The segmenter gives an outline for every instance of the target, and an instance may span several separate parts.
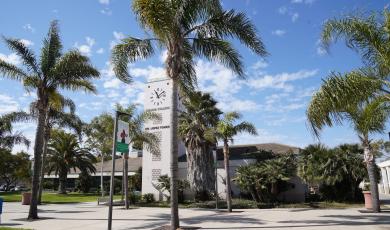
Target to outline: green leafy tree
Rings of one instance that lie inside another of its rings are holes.
[[[229,146],[233,141],[234,136],[238,134],[246,132],[252,135],[257,135],[257,130],[253,124],[245,121],[238,123],[237,124],[237,120],[241,119],[241,115],[236,112],[229,112],[223,114],[223,118],[218,121],[216,128],[216,137],[223,143],[224,165],[226,176],[225,178],[226,182],[226,197],[228,212],[232,212],[231,187],[230,171],[229,158],[230,153],[229,150]]]
[[[241,166],[237,168],[236,175],[233,180],[242,190],[250,193],[252,197],[257,203],[275,201],[278,194],[286,189],[282,185],[289,182],[288,181],[292,176],[296,175],[296,159],[293,153],[287,153],[284,155],[275,157],[271,159],[264,160],[253,164]]]
[[[122,42],[113,48],[112,59],[116,76],[128,83],[132,80],[127,71],[128,62],[133,62],[137,60],[151,57],[154,53],[156,46],[167,50],[167,56],[165,63],[167,76],[172,80],[171,111],[171,135],[172,139],[171,148],[171,192],[172,196],[171,203],[171,229],[177,229],[179,225],[177,194],[177,180],[178,138],[178,119],[177,106],[179,86],[182,91],[191,90],[196,82],[196,75],[194,67],[194,57],[200,57],[219,62],[231,69],[240,77],[244,77],[243,65],[241,56],[233,47],[228,39],[236,38],[252,50],[256,54],[264,57],[267,53],[264,46],[256,31],[254,26],[245,14],[236,12],[232,10],[224,11],[219,0],[136,0],[131,3],[133,11],[142,28],[154,37],[143,39],[132,37],[124,38]]]
[[[76,187],[80,192],[84,193],[88,193],[92,185],[93,177],[91,177],[88,171],[89,170],[82,170],[77,181],[76,182]]]
[[[95,161],[94,155],[90,153],[89,149],[85,148],[81,148],[78,140],[76,135],[65,132],[61,130],[57,130],[52,133],[52,137],[50,140],[48,147],[47,166],[49,176],[52,172],[59,177],[59,184],[58,193],[62,194],[66,194],[66,187],[67,175],[71,169],[76,170],[77,168],[82,171],[86,171],[90,173],[95,173],[96,170],[93,164]]]
[[[88,58],[82,55],[76,50],[72,50],[62,54],[62,45],[59,34],[58,21],[53,21],[50,26],[47,36],[44,38],[39,61],[31,50],[21,40],[12,38],[4,38],[5,42],[11,50],[15,52],[22,60],[25,70],[3,60],[0,60],[0,73],[6,78],[16,80],[21,82],[27,91],[31,91],[35,90],[37,95],[37,102],[36,106],[38,111],[37,126],[34,148],[34,163],[32,185],[32,197],[28,217],[28,219],[38,219],[38,211],[37,206],[38,202],[39,178],[42,165],[41,160],[43,148],[45,126],[49,105],[49,95],[61,89],[65,89],[74,91],[79,90],[83,90],[87,92],[95,92],[95,88],[90,80],[99,76],[99,72],[91,65]]]
[[[0,148],[0,179],[4,182],[6,186],[7,191],[11,185],[16,185],[17,182],[26,182],[31,177],[30,170],[31,166],[29,156],[26,152],[19,152],[13,155],[9,149]]]
[[[363,148],[356,144],[344,144],[331,149],[319,144],[308,146],[300,152],[299,161],[298,174],[308,185],[319,185],[320,192],[324,199],[340,201],[357,201],[362,197],[360,193],[359,185],[367,176],[367,172],[363,159]]]
[[[181,112],[179,116],[179,135],[185,144],[187,157],[187,180],[189,181],[191,189],[195,191],[195,199],[206,200],[210,197],[209,192],[214,190],[215,178],[214,171],[212,150],[216,145],[216,138],[212,134],[212,132],[216,127],[219,117],[222,113],[216,106],[217,102],[210,96],[212,95],[199,92],[194,92],[182,101],[186,111]]]
[[[86,145],[91,151],[93,153],[100,158],[101,164],[101,169],[100,167],[101,175],[101,191],[103,197],[105,194],[105,190],[103,174],[103,168],[104,160],[111,159],[110,155],[112,150],[112,138],[114,127],[114,120],[111,115],[107,113],[103,113],[93,118],[90,123],[86,125],[84,131],[87,137],[86,141]]]

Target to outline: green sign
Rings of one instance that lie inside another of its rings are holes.
[[[121,142],[117,142],[116,147],[116,151],[119,152],[124,153],[128,153],[129,151],[129,144],[123,143]]]

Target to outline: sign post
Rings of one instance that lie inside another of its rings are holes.
[[[215,171],[215,193],[216,205],[216,209],[218,209],[219,196],[218,189],[218,174],[217,169],[218,171],[217,162],[218,164],[217,157],[217,150],[215,147],[213,150],[214,165]]]
[[[112,228],[112,219],[113,199],[114,187],[115,167],[115,160],[116,150],[117,138],[118,124],[118,120],[119,112],[115,110],[114,132],[113,137],[112,160],[112,168],[110,186],[110,191],[109,204],[108,223],[108,230],[111,230]]]
[[[110,187],[109,209],[108,218],[108,230],[112,230],[112,223],[113,201],[114,189],[115,167],[115,160],[116,152],[121,152],[128,155],[129,149],[130,138],[129,133],[129,126],[126,122],[118,120],[119,115],[129,115],[121,112],[117,111],[115,113],[114,131],[113,138],[112,162],[111,180]],[[126,203],[128,203],[128,196],[127,191],[125,191]],[[125,176],[127,181],[127,171]],[[125,163],[127,163],[127,159],[125,159]]]

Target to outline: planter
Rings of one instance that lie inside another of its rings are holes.
[[[30,205],[31,201],[31,192],[26,192],[22,193],[22,205]]]
[[[364,198],[365,202],[365,208],[368,209],[372,209],[372,199],[371,192],[369,191],[363,191]]]

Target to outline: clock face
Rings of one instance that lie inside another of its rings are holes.
[[[150,98],[151,103],[153,103],[153,105],[158,106],[162,104],[166,101],[167,95],[165,90],[161,88],[157,87],[159,88],[152,89],[151,93]]]

